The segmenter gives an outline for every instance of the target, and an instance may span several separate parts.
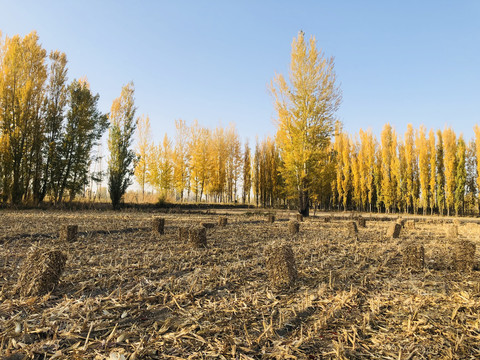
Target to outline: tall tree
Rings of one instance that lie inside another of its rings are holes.
[[[184,196],[184,190],[186,190],[188,186],[188,181],[189,169],[188,165],[190,160],[191,155],[189,151],[188,140],[190,128],[189,128],[184,120],[178,119],[175,123],[176,132],[175,137],[175,144],[172,156],[173,166],[173,182],[176,193],[182,203]]]
[[[98,108],[99,94],[93,95],[85,78],[80,80],[75,80],[68,86],[68,107],[64,132],[60,152],[61,173],[56,175],[55,179],[52,183],[53,192],[53,196],[56,203],[63,201],[65,192],[67,191],[71,202],[88,181],[88,171],[91,161],[91,151],[94,146],[97,145],[108,125],[108,119],[106,115],[101,113]]]
[[[381,200],[385,207],[386,212],[391,212],[396,204],[397,196],[397,187],[399,183],[398,178],[399,160],[397,156],[397,137],[395,132],[389,124],[387,123],[384,127],[381,134],[381,158],[382,168],[381,177],[382,181],[380,186],[381,188]]]
[[[145,198],[145,188],[147,172],[147,157],[149,149],[151,145],[150,120],[148,116],[143,115],[137,119],[137,132],[136,154],[138,161],[136,162],[134,174],[137,181],[140,185],[142,190],[142,202]]]
[[[38,201],[42,201],[51,190],[53,185],[58,183],[58,178],[62,172],[61,146],[64,133],[64,126],[65,113],[68,100],[67,69],[67,59],[65,54],[58,51],[52,51],[50,54],[50,67],[45,104],[45,136],[44,153],[45,163],[43,171],[43,179]]]
[[[250,203],[250,195],[252,184],[252,174],[251,155],[251,151],[247,140],[244,145],[243,160],[243,175],[242,177],[243,181],[242,202],[245,204],[248,198],[248,203]]]
[[[458,216],[461,210],[463,214],[466,180],[467,176],[466,171],[466,145],[462,135],[460,135],[457,142],[456,163],[455,190],[455,197],[454,204],[456,216]]]
[[[456,136],[454,132],[451,128],[445,128],[443,132],[444,152],[445,185],[445,197],[447,210],[447,214],[449,217],[451,209],[454,207],[455,199],[455,191],[456,179],[457,161]]]
[[[430,160],[431,156],[430,151],[430,147],[428,141],[426,137],[426,128],[422,125],[416,134],[416,147],[418,150],[419,172],[420,190],[421,188],[420,197],[420,205],[422,208],[424,216],[427,212],[427,210],[431,194],[430,189]]]
[[[341,102],[341,93],[336,83],[333,58],[327,59],[316,47],[316,42],[313,36],[307,44],[304,38],[304,33],[300,32],[297,38],[293,40],[289,78],[289,85],[283,75],[277,75],[272,83],[271,88],[275,101],[275,108],[277,115],[277,140],[284,166],[282,172],[290,189],[298,194],[299,206],[299,212],[305,216],[309,216],[309,193],[312,183],[312,179],[318,172],[319,160],[328,146],[334,129],[334,116]]]
[[[429,182],[430,199],[429,204],[431,211],[432,216],[437,203],[437,199],[436,164],[436,145],[435,134],[432,128],[429,132],[428,143],[430,157],[429,160],[430,172],[429,177],[430,181]]]
[[[436,170],[437,178],[436,182],[437,196],[437,207],[438,205],[440,215],[444,215],[445,203],[445,175],[444,156],[444,152],[442,132],[438,129],[437,134],[436,161]]]
[[[136,110],[134,103],[134,86],[132,82],[123,87],[120,96],[113,101],[109,118],[110,123],[108,143],[110,154],[110,158],[108,164],[108,172],[109,176],[108,183],[110,196],[113,208],[118,210],[122,198],[131,182],[131,177],[134,172],[134,166],[135,154],[131,147],[136,124],[134,119]]]

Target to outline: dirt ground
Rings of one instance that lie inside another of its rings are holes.
[[[228,224],[207,229],[207,249],[192,248],[187,239],[178,239],[178,227],[218,221],[219,213],[173,213],[110,212],[0,211],[0,355],[7,359],[337,359],[474,359],[480,357],[480,279],[478,275],[478,254],[472,271],[455,271],[454,238],[447,234],[453,223],[442,218],[414,218],[414,228],[403,228],[399,239],[387,238],[387,228],[396,218],[377,218],[366,215],[366,228],[358,228],[358,238],[349,235],[347,224],[350,215],[335,214],[331,222],[324,222],[324,212],[301,222],[299,235],[289,235],[287,223],[295,213],[278,212],[274,223],[267,222],[267,212],[243,211],[228,212]],[[13,291],[27,253],[32,246],[65,251],[68,258],[60,283],[52,292],[40,297],[21,297]],[[295,285],[287,289],[275,289],[269,280],[265,265],[264,250],[273,244],[287,242],[293,249],[298,275]],[[426,267],[415,271],[403,265],[403,248],[409,242],[424,245]],[[458,223],[459,238],[469,240],[479,246],[480,225],[475,221]],[[61,242],[57,235],[59,228],[67,223],[79,225],[79,239],[72,243]],[[151,230],[153,215],[165,217],[165,235],[155,235]]]

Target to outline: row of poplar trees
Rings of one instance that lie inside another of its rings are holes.
[[[399,136],[390,125],[385,124],[379,142],[370,131],[366,132],[361,130],[354,138],[338,131],[335,137],[334,151],[337,157],[336,168],[336,177],[333,183],[333,204],[342,209],[353,208],[361,210],[393,212],[430,213],[450,214],[473,213],[478,203],[478,190],[480,186],[480,178],[478,172],[480,157],[480,128],[475,124],[474,131],[474,138],[466,142],[461,134],[457,136],[452,128],[447,127],[442,131],[426,130],[424,126],[415,130],[410,123],[403,137]]]
[[[72,200],[83,191],[91,176],[98,178],[102,175],[89,173],[90,164],[96,155],[93,150],[108,128],[110,153],[108,177],[110,193],[114,207],[118,207],[121,197],[130,183],[130,177],[133,172],[134,154],[130,147],[135,125],[135,108],[133,102],[133,84],[126,85],[122,90],[121,96],[113,102],[111,114],[102,114],[98,107],[99,95],[92,93],[87,78],[68,81],[67,55],[59,51],[52,51],[48,54],[42,47],[35,31],[23,37],[18,35],[4,38],[0,35],[0,202],[7,203],[33,202],[37,204],[47,199],[56,204]]]

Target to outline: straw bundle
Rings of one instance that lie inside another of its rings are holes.
[[[178,229],[178,240],[181,241],[188,240],[189,236],[189,227],[187,226],[180,226]]]
[[[62,251],[56,250],[38,248],[34,248],[29,253],[23,263],[22,268],[17,283],[15,291],[22,296],[41,296],[53,290],[57,285],[64,270],[67,257]]]
[[[59,236],[61,241],[70,242],[74,242],[77,240],[78,230],[78,225],[65,225],[61,227]]]
[[[366,219],[360,216],[359,216],[357,220],[357,224],[359,226],[357,227],[366,228]]]
[[[266,265],[269,279],[272,285],[277,288],[282,288],[292,286],[296,281],[298,276],[296,266],[294,255],[291,247],[286,244],[275,244],[265,249]]]
[[[454,251],[455,267],[457,271],[470,271],[473,269],[476,246],[473,242],[466,240],[463,240],[455,242],[454,247]]]
[[[199,227],[193,227],[189,228],[188,232],[188,236],[190,244],[194,247],[207,247],[206,228],[202,226],[197,226]]]
[[[401,226],[400,223],[396,222],[397,223],[392,223],[389,227],[387,231],[387,237],[394,238],[398,238],[400,234],[401,230]]]
[[[225,217],[219,217],[218,220],[218,225],[224,227],[222,226],[226,226],[228,221],[229,220]]]
[[[153,232],[156,234],[160,234],[160,235],[164,234],[165,218],[157,217],[153,219]]]
[[[288,224],[288,230],[290,235],[294,235],[298,233],[300,228],[300,226],[299,222],[295,220],[290,220]]]

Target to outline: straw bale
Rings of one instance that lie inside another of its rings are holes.
[[[189,226],[180,226],[178,229],[178,237],[179,241],[181,241],[188,240],[189,236]]]
[[[203,225],[202,226],[206,228],[206,229],[210,229],[215,227],[215,223],[209,222],[205,222],[201,224]]]
[[[425,251],[423,245],[411,242],[406,245],[403,250],[403,266],[407,268],[416,269],[414,270],[419,270],[423,269],[425,261]]]
[[[303,215],[301,214],[296,214],[296,220],[299,222],[303,222]]]
[[[153,232],[160,235],[164,234],[165,218],[159,217],[155,217],[153,220]]]
[[[65,225],[61,227],[59,236],[61,241],[71,242],[75,242],[77,240],[78,230],[78,225]]]
[[[400,234],[401,230],[401,225],[397,222],[391,224],[390,225],[387,231],[387,237],[396,238],[398,238]]]
[[[23,263],[16,286],[15,292],[25,297],[32,296],[41,296],[51,291],[56,287],[65,268],[67,258],[66,254],[59,250],[38,248],[31,249]]]
[[[357,227],[366,228],[366,219],[360,216],[359,216],[357,220],[357,224],[359,226]]]
[[[228,221],[227,217],[219,217],[218,220],[218,225],[221,226],[226,226]]]
[[[451,239],[455,239],[458,238],[458,226],[456,225],[452,225],[447,227],[447,237]]]
[[[288,228],[289,234],[294,235],[298,233],[300,228],[300,226],[299,222],[295,220],[290,220],[288,224]]]
[[[268,217],[268,222],[270,223],[274,223],[275,221],[275,215],[271,214],[269,214]]]
[[[473,269],[476,246],[473,242],[466,240],[463,240],[454,242],[454,258],[455,266],[456,270],[461,271],[470,271]]]
[[[206,228],[202,226],[197,226],[189,228],[188,232],[188,236],[190,244],[194,247],[206,247],[207,245]]]
[[[406,229],[411,229],[409,230],[415,229],[415,221],[413,220],[409,220],[407,221],[406,221],[404,225]]]
[[[357,224],[355,221],[349,221],[348,223],[347,221],[348,236],[351,237],[357,237],[358,233],[358,229]]]
[[[291,246],[285,243],[281,244],[276,243],[272,245],[265,250],[266,264],[269,279],[273,287],[278,288],[290,287],[294,284],[298,277],[294,255]]]

